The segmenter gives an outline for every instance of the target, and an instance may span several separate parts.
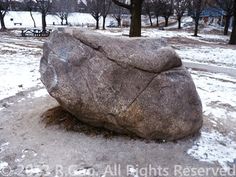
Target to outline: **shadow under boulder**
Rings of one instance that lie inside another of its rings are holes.
[[[106,138],[112,138],[118,136],[123,136],[112,131],[107,129],[94,127],[88,125],[82,122],[77,118],[73,115],[64,109],[60,106],[56,106],[48,110],[41,115],[42,121],[42,123],[44,123],[46,127],[55,126],[60,126],[58,127],[67,131],[82,133],[89,136],[100,136],[100,135]],[[138,138],[136,137],[130,137],[133,138]]]

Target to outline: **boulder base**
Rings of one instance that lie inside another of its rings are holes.
[[[80,120],[93,126],[106,128],[120,133],[129,134],[133,134],[143,138],[150,139],[175,140],[191,135],[199,131],[202,125],[202,106],[193,81],[189,73],[182,65],[181,59],[171,48],[167,47],[165,42],[161,39],[114,37],[104,36],[100,34],[93,32],[78,30],[71,30],[70,33],[62,32],[54,32],[51,37],[49,42],[44,44],[44,53],[42,58],[40,67],[41,79],[49,93],[53,97],[58,101],[60,105],[74,115]]]

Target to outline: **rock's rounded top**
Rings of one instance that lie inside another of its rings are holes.
[[[174,50],[170,47],[168,47],[164,39],[158,38],[147,38],[143,37],[139,38],[131,38],[125,37],[109,36],[98,33],[93,31],[80,29],[66,29],[62,31],[57,31],[52,34],[51,39],[55,45],[59,45],[54,41],[66,35],[69,35],[73,38],[79,41],[85,45],[104,54],[107,58],[114,61],[121,65],[133,67],[144,71],[156,73],[160,73],[168,70],[173,68],[183,66],[180,58]]]

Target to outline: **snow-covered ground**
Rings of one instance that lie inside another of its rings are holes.
[[[34,25],[32,18],[29,12],[21,11],[9,11],[6,16],[5,19],[6,26],[9,28],[32,28]],[[88,13],[70,13],[68,17],[68,22],[70,25],[88,27],[95,26],[96,22],[92,15]],[[48,14],[46,17],[46,21],[50,28],[53,28],[54,25],[59,26],[57,25],[61,25],[61,21],[59,17],[57,15],[53,14]],[[37,27],[41,27],[41,13],[37,12],[32,12]],[[110,15],[108,15],[106,21],[106,26],[117,24],[117,21]],[[149,26],[150,24],[149,19],[148,17],[143,15],[142,18],[142,25],[145,26]],[[130,18],[127,14],[126,17],[122,20],[129,22]],[[159,17],[159,22],[161,23],[165,22],[163,17]],[[103,21],[101,17],[99,22],[101,26],[103,22]],[[152,19],[153,23],[153,25],[155,25],[156,19]],[[188,20],[190,19],[186,20],[184,21],[190,21]],[[21,25],[19,24],[17,23],[21,23]]]
[[[224,135],[216,131],[212,131],[210,132],[202,132],[201,134],[201,138],[197,141],[195,142],[194,146],[190,149],[189,149],[187,153],[192,156],[196,159],[202,161],[212,163],[219,163],[225,170],[229,170],[229,163],[233,164],[235,162],[236,146],[236,142],[231,139],[230,136],[235,136],[235,134],[227,136]]]
[[[6,27],[9,28],[30,28],[34,27],[34,24],[29,12],[21,11],[9,11],[6,16],[5,19]],[[95,26],[96,22],[94,18],[93,18],[91,14],[83,13],[71,13],[68,18],[69,25],[70,24],[74,26],[81,26],[83,25],[84,27],[89,26]],[[57,15],[53,15],[49,14],[48,16],[47,14],[46,20],[49,27],[50,28],[54,27],[53,26],[53,24],[58,25],[62,24],[60,19]],[[34,12],[32,13],[36,23],[37,28],[42,26],[41,21],[41,13],[37,12]],[[106,25],[109,25],[111,21],[115,21],[115,19],[109,16],[108,16],[106,21]],[[102,25],[102,18],[100,21],[100,25]],[[23,25],[16,24],[15,26],[15,23],[20,23]]]
[[[208,64],[220,66],[224,66],[236,68],[236,49],[217,47],[213,48],[208,46],[197,46],[195,47],[190,47],[178,48],[177,51],[184,61],[191,61]]]
[[[39,61],[41,57],[42,53],[42,46],[43,42],[37,40],[31,39],[27,40],[17,39],[13,39],[9,36],[5,35],[1,35],[0,44],[0,100],[12,96],[21,91],[26,90],[33,87],[42,87],[41,81],[39,79]]]
[[[235,137],[236,133],[236,127],[233,125],[236,125],[236,79],[226,75],[222,74],[216,74],[200,71],[194,71],[190,70],[192,76],[197,88],[197,90],[202,101],[203,107],[203,114],[206,119],[204,123],[207,128],[202,130],[202,134],[191,149],[189,149],[188,154],[198,160],[207,162],[212,163],[219,163],[226,171],[229,167],[229,163],[234,164],[236,157],[236,141]]]

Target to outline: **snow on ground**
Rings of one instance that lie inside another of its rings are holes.
[[[1,144],[0,145],[0,153],[2,153],[8,148],[9,144],[9,142],[5,142]]]
[[[40,168],[28,168],[30,169],[25,169],[25,174],[28,176],[33,176],[38,175],[43,172],[42,171]]]
[[[128,169],[128,174],[130,174],[130,176],[135,177],[139,177],[138,174],[138,172],[135,168],[131,167]]]
[[[34,24],[29,12],[21,11],[9,11],[6,16],[5,19],[6,27],[9,28],[30,28],[34,27]],[[95,20],[91,15],[92,14],[82,13],[71,13],[68,18],[69,25],[70,24],[74,26],[95,26],[96,21]],[[53,27],[53,24],[57,25],[61,25],[61,21],[59,17],[55,15],[50,15],[49,13],[46,18],[47,23],[49,26],[49,28]],[[37,12],[34,12],[32,13],[35,20],[36,24],[37,27],[41,27],[41,13]],[[106,25],[108,25],[112,22],[110,21],[115,21],[113,17],[108,16],[106,21]],[[15,23],[22,23],[22,25],[17,24],[16,26]],[[100,25],[102,25],[102,20],[100,20]]]
[[[42,49],[37,46],[27,46],[27,43],[19,44],[10,38],[8,38],[8,43],[4,37],[0,39],[0,82],[0,100],[12,96],[21,91],[26,90],[30,88],[38,86],[42,86],[42,85],[39,79],[40,78],[38,70],[39,70],[39,63],[42,53]],[[39,43],[42,45],[42,42]]]
[[[8,167],[8,163],[6,162],[4,162],[0,161],[0,171],[7,167]]]
[[[6,16],[5,19],[6,26],[9,28],[16,28],[14,27],[21,28],[32,28],[34,24],[29,12],[23,11],[9,11]],[[70,25],[88,27],[95,26],[96,22],[92,15],[88,13],[80,13],[74,12],[76,13],[70,13],[68,17],[68,22]],[[46,18],[47,24],[48,24],[50,28],[54,26],[53,24],[57,25],[61,25],[61,21],[59,17],[57,15],[49,14]],[[37,12],[32,12],[37,27],[41,27],[41,13]],[[112,24],[117,24],[117,22],[112,16],[108,15],[106,21],[106,26],[108,26]],[[149,26],[150,24],[149,18],[146,16],[142,16],[142,25],[145,26]],[[123,20],[129,22],[130,18],[129,15],[125,15]],[[159,22],[161,23],[165,22],[163,17],[159,17]],[[153,23],[153,25],[156,25],[156,18],[152,19]],[[101,27],[103,22],[102,18],[101,17],[99,23]],[[15,23],[22,23],[22,25],[16,24],[15,26]],[[171,22],[171,17],[170,20]]]
[[[41,89],[39,90],[38,90],[34,92],[33,93],[33,97],[32,95],[33,98],[44,97],[48,95],[49,95],[46,89]]]
[[[202,132],[201,134],[201,138],[197,141],[195,142],[194,146],[190,149],[189,149],[187,153],[192,156],[196,159],[202,161],[212,163],[217,162],[226,170],[230,170],[228,165],[229,163],[233,164],[235,162],[236,158],[236,143],[229,137],[221,134],[221,133],[214,131],[210,132]]]
[[[219,66],[223,66],[232,67],[236,68],[236,49],[224,48],[208,46],[197,46],[193,47],[181,47],[177,48],[177,52],[181,57],[184,61],[192,61],[202,63],[210,64]]]
[[[95,171],[95,169],[91,168],[88,168],[84,169],[74,170],[72,174],[75,176],[93,176]]]
[[[231,130],[236,132],[235,123],[236,125],[236,79],[222,74],[215,74],[206,72],[198,71],[194,71],[190,70],[192,76],[197,88],[197,90],[202,101],[203,107],[203,114],[207,119],[204,123],[210,122],[211,126],[213,126],[214,130],[210,130],[210,132],[203,130],[200,137],[195,141],[194,145],[188,152],[189,155],[198,160],[207,162],[212,163],[219,163],[225,170],[229,170],[229,163],[233,163],[236,159],[236,141],[230,138],[235,137],[235,133],[229,131]],[[219,129],[220,125],[226,129],[226,134],[219,133]]]
[[[203,103],[204,113],[207,117],[211,114],[216,118],[226,119],[230,117],[234,118],[236,122],[236,78],[232,78],[232,77],[221,74],[214,74],[206,72],[200,71],[191,71],[192,76],[196,86],[197,86],[198,92],[201,98]],[[219,114],[218,110],[224,106],[229,106],[227,107],[229,108],[225,109],[225,112],[221,112],[221,114]],[[224,113],[228,111],[228,115]]]
[[[187,38],[192,40],[195,41],[203,42],[209,44],[215,44],[225,42],[225,43],[229,40],[229,36],[220,35],[212,34],[207,34],[199,33],[199,37],[195,37],[193,36],[193,32],[183,31],[179,31],[174,28],[176,30],[160,30],[156,28],[152,28],[148,29],[149,28],[143,28],[142,31],[142,36],[145,37],[158,38],[156,37],[172,38],[176,37],[181,38]],[[100,33],[108,35],[114,35],[118,36],[127,35],[129,34],[129,29],[127,28],[119,29],[121,28],[115,29],[116,28],[104,31],[98,30]]]
[[[185,38],[190,39],[194,41],[205,42],[203,43],[214,44],[219,43],[219,44],[224,42],[224,43],[228,41],[229,40],[229,36],[219,35],[211,34],[207,34],[199,33],[199,37],[195,37],[193,36],[193,32],[184,31],[172,30],[167,30],[149,29],[144,29],[142,33],[143,36],[154,37],[175,38]]]

